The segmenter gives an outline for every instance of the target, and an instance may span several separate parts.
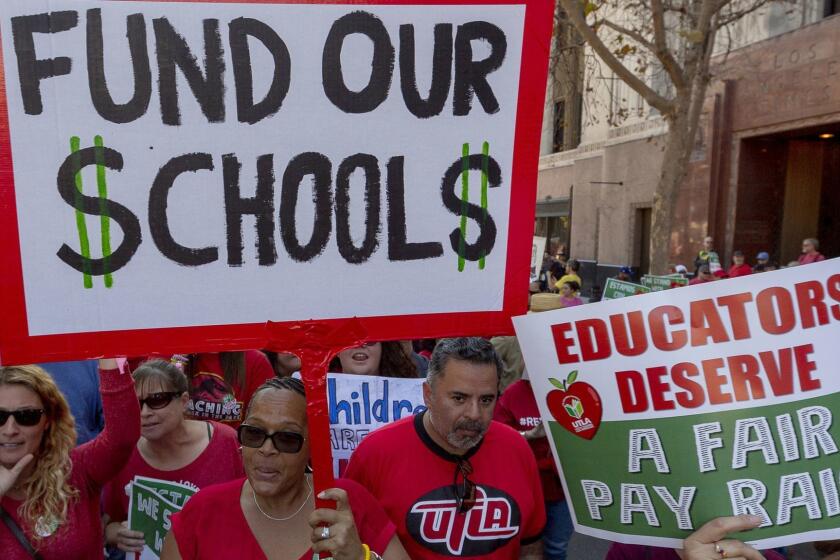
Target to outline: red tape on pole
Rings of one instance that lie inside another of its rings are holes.
[[[291,327],[274,323],[267,323],[268,341],[267,349],[274,351],[293,352],[300,358],[302,364],[301,373],[306,390],[308,427],[310,440],[311,463],[313,470],[314,489],[316,494],[315,508],[327,507],[334,508],[335,502],[317,499],[317,494],[326,489],[334,487],[333,467],[327,401],[326,376],[330,359],[341,350],[361,345],[366,339],[366,332],[359,320],[353,318],[336,322],[332,320],[329,324],[313,321],[304,322]]]

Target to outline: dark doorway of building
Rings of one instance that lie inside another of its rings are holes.
[[[758,252],[766,250],[774,261],[782,265],[797,259],[800,254],[802,239],[817,238],[820,244],[819,251],[828,257],[840,256],[840,123],[834,125],[788,132],[743,141],[740,150],[738,196],[733,250],[743,250],[750,263]]]
[[[634,237],[635,245],[633,266],[638,267],[639,276],[649,273],[650,263],[650,246],[651,224],[652,208],[637,208],[635,212],[635,228]]]

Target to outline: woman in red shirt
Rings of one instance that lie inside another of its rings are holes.
[[[49,375],[38,366],[0,366],[0,494],[5,524],[0,524],[0,547],[4,560],[26,560],[35,556],[27,547],[34,548],[43,560],[102,557],[102,526],[100,520],[100,493],[103,486],[127,461],[140,433],[138,405],[130,375],[120,373],[115,359],[100,360],[100,384],[106,428],[94,439],[76,448],[74,422],[65,399]],[[6,526],[10,520],[22,530],[19,538]]]
[[[336,487],[322,492],[319,498],[337,501],[337,509],[315,509],[311,478],[306,472],[309,454],[306,408],[303,384],[297,379],[288,377],[271,379],[255,393],[243,424],[237,429],[247,478],[205,488],[193,496],[181,511],[172,517],[172,528],[165,541],[160,560],[189,560],[231,558],[286,560],[292,559],[311,560],[313,554],[329,550],[336,560],[364,560],[381,556],[387,560],[409,559],[396,535],[396,529],[376,500],[362,487],[352,481],[337,479]]]
[[[127,486],[137,476],[182,483],[198,489],[245,476],[235,431],[228,426],[214,422],[190,420],[185,415],[189,399],[187,377],[174,363],[163,360],[151,360],[144,363],[133,372],[135,392],[141,405],[141,436],[127,464],[105,488],[104,498],[105,512],[110,519],[105,531],[107,545],[114,546],[126,552],[142,552],[144,545],[143,532],[129,530],[125,521],[128,516]]]
[[[182,365],[189,382],[189,400],[187,416],[199,420],[212,420],[230,425],[234,429],[241,423],[243,415],[253,394],[265,381],[274,377],[275,373],[266,356],[258,350],[246,350],[248,351],[191,354],[184,358]]]

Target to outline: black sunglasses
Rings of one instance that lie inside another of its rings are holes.
[[[458,459],[456,465],[454,481],[456,503],[459,513],[466,513],[476,505],[476,484],[468,478],[473,472],[472,466],[468,460],[464,459]],[[457,481],[461,475],[461,483]]]
[[[5,426],[10,416],[14,417],[16,423],[21,426],[31,427],[37,425],[40,421],[44,411],[43,409],[21,409],[13,411],[5,410],[0,410],[0,427]]]
[[[281,453],[287,453],[291,454],[298,453],[301,449],[303,444],[304,438],[302,434],[296,432],[284,431],[278,431],[270,434],[264,429],[254,426],[246,424],[241,424],[237,430],[238,441],[243,446],[251,448],[259,448],[263,446],[266,440],[270,438],[276,450]]]
[[[182,392],[173,391],[169,392],[161,392],[151,393],[142,399],[138,399],[141,410],[144,404],[150,408],[156,410],[164,408],[170,404],[174,399],[180,396]]]

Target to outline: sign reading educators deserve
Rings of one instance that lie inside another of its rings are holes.
[[[764,549],[799,542],[840,538],[840,348],[840,258],[820,263],[584,306],[514,318],[515,326],[579,532],[616,541],[676,547],[681,539],[714,517],[750,513],[762,517],[762,526],[740,536]]]
[[[451,335],[477,323],[501,332],[526,305],[526,293],[505,287],[525,285],[530,251],[542,106],[531,101],[543,95],[553,6],[549,0],[524,0],[501,4],[468,0],[434,5],[246,2],[181,1],[5,0],[0,4],[4,90],[0,103],[0,220],[3,308],[8,311],[0,335],[3,362],[172,349],[190,344],[239,340],[244,347],[264,336],[265,324],[360,317],[372,338]]]

